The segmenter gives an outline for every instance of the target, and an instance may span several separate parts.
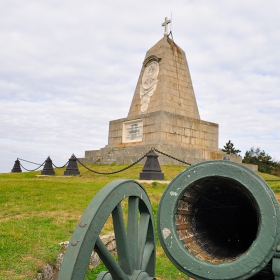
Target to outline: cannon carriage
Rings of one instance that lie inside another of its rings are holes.
[[[231,279],[280,280],[280,241],[279,206],[273,191],[259,175],[242,165],[226,160],[219,161],[207,161],[196,164],[188,168],[176,176],[167,187],[160,200],[157,217],[157,226],[158,236],[165,253],[173,264],[188,277],[196,279]],[[84,279],[92,249],[96,251],[107,268],[107,271],[101,272],[97,278],[106,280],[117,279],[143,280],[156,279],[155,270],[156,247],[155,228],[152,206],[145,190],[138,182],[131,180],[116,180],[105,186],[91,201],[77,224],[72,236],[62,264],[58,279]],[[100,239],[99,235],[109,216],[112,217],[117,248],[117,260],[110,254]],[[128,199],[128,210],[124,216],[122,205],[124,199]]]

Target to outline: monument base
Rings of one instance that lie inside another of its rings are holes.
[[[130,145],[119,147],[106,147],[99,150],[85,151],[85,158],[78,158],[84,164],[114,164],[112,163],[121,164],[132,164],[140,158],[147,153],[153,148],[158,150],[171,156],[189,163],[192,164],[207,160],[216,160],[224,158],[225,153],[218,149],[216,151],[202,150],[198,150],[175,146],[175,145],[162,144],[146,145],[136,145],[130,144]],[[158,159],[160,164],[165,164],[186,165],[176,160],[164,155],[157,153],[159,155]],[[231,161],[234,161],[240,164],[242,160],[241,156],[231,156]],[[138,163],[144,164],[147,158],[145,158]]]

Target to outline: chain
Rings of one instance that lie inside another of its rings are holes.
[[[151,149],[161,154],[173,159],[185,164],[189,165],[190,167],[191,165],[191,164],[180,159],[174,157],[170,155],[160,151],[155,148],[153,148]]]
[[[74,156],[77,161],[84,167],[90,171],[97,174],[113,174],[121,172],[126,170],[130,168],[139,162],[146,157],[148,153],[147,153],[144,155],[136,161],[130,165],[124,168],[117,171],[109,172],[99,172],[91,169],[84,165],[79,159],[75,157],[75,154]]]
[[[60,167],[57,167],[53,162],[52,165],[56,168],[64,168],[67,164],[68,166],[69,161],[69,159],[67,163]]]
[[[41,164],[40,164],[29,161],[22,159],[18,158],[16,159],[20,160],[34,164],[39,165],[43,165]]]
[[[38,168],[31,170],[25,168],[25,166],[24,168],[20,162],[20,165],[24,170],[29,171],[35,171],[39,169],[39,168],[45,164],[45,162],[43,162]]]
[[[21,162],[20,165],[24,170],[29,171],[35,171],[41,167],[41,166],[45,164],[46,161],[45,161],[41,164],[36,163],[26,160],[20,158],[16,158],[19,160],[34,164],[39,165],[39,167],[35,169],[31,170],[27,169],[21,165]],[[69,161],[61,167],[56,166],[53,162],[52,165],[56,168],[64,168],[69,162]]]
[[[73,155],[78,162],[84,167],[88,170],[94,173],[99,174],[108,174],[106,175],[115,174],[124,171],[130,168],[138,163],[145,158],[150,151],[155,151],[170,158],[178,161],[184,164],[191,166],[191,164],[182,160],[165,153],[160,151],[155,148],[151,148],[151,150],[136,161],[128,166],[122,169],[116,171],[110,172],[101,172],[94,170],[91,169],[86,166],[73,154]],[[18,160],[20,160],[34,164],[40,165],[39,166],[39,167],[35,169],[31,170],[27,169],[25,167],[24,168],[20,162],[20,165],[24,170],[29,171],[35,171],[39,169],[40,167],[44,165],[46,161],[44,161],[41,165],[37,163],[18,158]],[[69,161],[61,167],[57,167],[56,165],[52,163],[54,167],[59,168],[64,168],[69,162]]]

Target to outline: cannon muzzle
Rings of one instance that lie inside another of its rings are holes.
[[[276,251],[280,236],[279,215],[279,208],[277,200],[272,190],[260,176],[243,165],[228,161],[208,161],[191,166],[175,177],[168,186],[161,199],[158,211],[158,224],[159,238],[166,254],[179,270],[196,279],[260,279],[264,280],[271,279],[271,261]],[[266,275],[259,278],[251,278],[262,271]]]

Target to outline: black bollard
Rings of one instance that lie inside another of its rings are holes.
[[[41,175],[54,175],[55,173],[54,168],[53,170],[52,159],[51,161],[50,157],[48,157],[45,162],[45,164],[42,171],[41,170]]]
[[[10,171],[14,173],[18,172],[22,172],[20,165],[20,161],[17,159],[15,162],[13,169]]]
[[[69,160],[69,162],[65,171],[64,172],[64,176],[74,175],[75,176],[80,174],[79,170],[78,169],[76,158],[73,154]]]
[[[160,165],[158,159],[158,155],[154,152],[151,150],[147,155],[147,159],[145,163],[144,167],[141,173],[140,174],[140,180],[164,180],[164,175],[161,171]]]

